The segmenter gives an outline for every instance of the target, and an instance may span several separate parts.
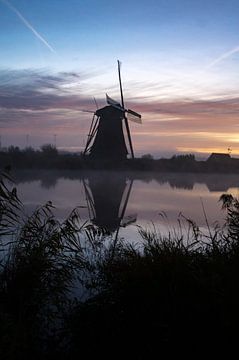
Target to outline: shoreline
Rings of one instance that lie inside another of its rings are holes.
[[[56,153],[45,153],[34,151],[29,153],[26,151],[17,151],[13,152],[0,152],[0,170],[4,169],[8,170],[12,169],[33,170],[47,170],[51,169],[58,170],[74,170],[89,171],[97,170],[124,171],[166,173],[170,172],[181,173],[228,173],[235,174],[239,173],[239,159],[230,157],[226,158],[220,157],[222,158],[210,159],[210,158],[204,161],[197,161],[193,155],[182,155],[174,156],[170,159],[162,158],[158,159],[146,158],[142,158],[128,159],[120,161],[112,160],[94,160],[80,156],[82,155],[70,154],[64,155]]]

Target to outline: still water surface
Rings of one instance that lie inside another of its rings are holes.
[[[106,228],[113,233],[119,229],[119,236],[137,241],[140,237],[138,233],[138,225],[151,229],[153,224],[163,233],[167,232],[169,227],[176,227],[180,213],[196,222],[201,229],[206,229],[205,217],[203,211],[203,206],[210,226],[216,221],[222,224],[226,215],[221,209],[220,196],[224,193],[230,193],[236,196],[239,194],[239,174],[234,174],[225,175],[221,174],[155,173],[139,172],[135,173],[103,172],[94,171],[90,172],[70,171],[25,171],[14,174],[17,185],[19,197],[25,205],[26,211],[30,213],[40,206],[50,200],[55,206],[54,213],[59,220],[64,220],[74,208],[80,206],[80,213],[82,220]],[[160,215],[163,211],[167,216],[167,222]]]

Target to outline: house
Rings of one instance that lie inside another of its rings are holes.
[[[233,159],[231,158],[230,154],[224,153],[213,153],[208,157],[207,162],[220,163],[227,163]]]

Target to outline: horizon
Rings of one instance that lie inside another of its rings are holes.
[[[162,154],[154,155],[156,154],[147,153],[137,154],[137,156],[135,156],[135,159],[140,159],[144,157],[145,156],[149,156],[154,160],[169,159],[169,160],[175,156],[185,156],[192,155],[194,156],[196,161],[204,161],[208,159],[212,154],[216,154],[229,155],[232,159],[236,159],[239,158],[239,156],[237,155],[233,155],[230,150],[229,152],[213,152],[207,155],[208,154],[202,153],[188,153],[186,152],[182,153],[178,153],[166,152]],[[11,144],[8,146],[3,147],[0,142],[0,153],[1,151],[6,152],[8,152],[11,147],[16,148],[20,151],[24,151],[30,149],[34,151],[41,151],[42,147],[47,145],[51,146],[57,150],[59,155],[60,154],[65,154],[67,153],[73,155],[78,155],[82,154],[82,148],[76,147],[59,147],[55,144],[51,143],[44,143],[42,144],[38,147],[30,146],[32,145],[24,146],[20,147],[13,144]],[[128,155],[127,159],[131,159],[129,155]]]
[[[0,71],[0,134],[2,147],[13,145],[24,149],[27,145],[37,148],[46,143],[56,143],[57,147],[81,151],[84,147],[92,115],[81,110],[95,110],[94,97],[100,107],[106,105],[105,93],[116,100],[120,98],[117,69],[117,58],[122,62],[122,78],[126,106],[142,114],[142,125],[130,123],[132,137],[136,158],[148,153],[157,158],[188,153],[207,158],[212,152],[227,153],[231,148],[231,157],[239,156],[239,127],[238,114],[239,110],[238,79],[239,45],[236,35],[238,30],[237,12],[239,5],[235,0],[230,0],[223,4],[218,0],[197,2],[185,0],[179,2],[172,0],[130,2],[122,1],[120,12],[116,1],[91,1],[86,4],[81,1],[41,1],[33,0],[29,3],[25,0],[0,0],[0,40],[2,52]]]

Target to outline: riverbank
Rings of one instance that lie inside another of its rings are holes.
[[[213,173],[239,173],[239,159],[228,156],[224,154],[216,154],[217,156],[212,156],[204,161],[200,161],[196,160],[194,155],[176,155],[168,159],[164,158],[158,159],[154,159],[150,157],[145,157],[132,159],[128,159],[120,161],[106,160],[93,160],[78,154],[59,154],[55,148],[50,146],[45,148],[41,151],[35,151],[31,149],[21,150],[17,148],[10,148],[8,151],[0,152],[0,163],[1,169],[7,168],[20,169],[45,169],[68,170],[110,170],[133,171],[169,172]]]

